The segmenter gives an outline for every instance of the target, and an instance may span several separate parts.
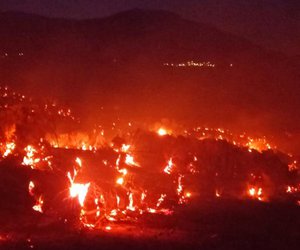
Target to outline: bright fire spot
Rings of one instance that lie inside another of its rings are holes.
[[[291,186],[287,186],[286,189],[286,193],[294,193],[298,191],[298,188],[296,187]]]
[[[215,192],[215,196],[219,198],[220,196],[221,198],[221,195],[219,191],[217,189]]]
[[[166,194],[161,194],[161,195],[157,202],[156,206],[159,207],[162,203],[166,197]]]
[[[185,195],[185,197],[189,198],[193,195],[189,192],[187,192]]]
[[[265,138],[261,138],[255,139],[248,137],[248,142],[246,144],[247,147],[249,152],[253,152],[251,151],[254,150],[261,152],[266,150],[270,150],[272,148],[270,144],[267,142]]]
[[[248,191],[249,196],[255,199],[257,199],[261,201],[263,200],[262,193],[263,195],[262,188],[258,188],[252,187],[253,188],[249,188]]]
[[[157,134],[160,136],[164,136],[168,134],[167,130],[163,128],[159,128],[157,131]]]
[[[12,153],[16,146],[14,142],[10,142],[12,143],[7,143],[5,146],[5,152],[3,154],[4,159],[6,157]]]
[[[117,179],[116,183],[120,185],[123,185],[124,181],[124,179],[125,178],[121,177]]]
[[[139,166],[139,164],[135,162],[133,156],[132,156],[128,154],[126,154],[125,162],[127,165],[134,166]]]
[[[168,174],[171,174],[172,169],[174,165],[172,159],[173,158],[170,158],[166,167],[164,168],[164,172]]]
[[[106,225],[105,230],[110,231],[112,229],[111,226],[107,226]]]
[[[43,205],[43,200],[41,196],[40,196],[36,203],[37,204],[32,207],[33,209],[34,210],[38,212],[43,213],[42,207]]]
[[[36,164],[40,162],[40,159],[38,158],[34,158],[34,154],[35,155],[37,151],[32,147],[34,146],[29,145],[24,149],[26,153],[26,154],[23,159],[22,165],[24,165],[34,167],[35,165]]]
[[[118,172],[122,173],[124,176],[127,175],[128,172],[127,169],[123,168],[124,169],[119,169]]]
[[[28,191],[31,196],[35,195],[34,194],[33,189],[35,188],[35,184],[31,181],[30,180],[28,187]]]
[[[125,153],[128,152],[128,151],[130,147],[130,145],[122,144],[122,146],[121,151]]]
[[[77,173],[74,169],[74,176],[72,179],[69,171],[67,174],[67,175],[71,185],[69,189],[70,193],[70,197],[75,198],[77,197],[80,205],[83,207],[86,196],[88,192],[89,186],[90,188],[90,183],[83,184],[79,183],[75,183],[74,180],[76,176]]]
[[[82,167],[82,161],[78,156],[75,160],[76,163],[81,167]]]
[[[127,207],[128,210],[135,211],[135,208],[133,204],[133,194],[131,193],[130,192],[128,196],[129,200],[129,205]]]
[[[82,206],[84,205],[84,202],[89,189],[90,183],[82,184],[76,183],[72,183],[71,187],[70,188],[70,196],[73,198],[78,197],[79,204]]]

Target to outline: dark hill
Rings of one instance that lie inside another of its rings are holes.
[[[156,121],[165,118],[173,119],[189,123],[198,123],[231,128],[240,132],[245,130],[250,131],[274,134],[286,133],[294,137],[300,135],[299,106],[299,61],[260,47],[243,38],[222,31],[212,26],[187,20],[173,13],[164,11],[148,11],[136,9],[100,19],[74,20],[47,18],[35,15],[8,12],[0,14],[0,65],[1,83],[14,86],[21,90],[37,96],[53,96],[59,98],[88,116],[92,122],[114,120],[118,118]],[[186,63],[192,60],[196,62],[211,62],[216,67],[165,67],[164,63]]]

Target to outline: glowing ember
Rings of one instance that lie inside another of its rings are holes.
[[[135,208],[133,204],[133,194],[130,192],[128,195],[129,203],[127,207],[128,210],[135,211]]]
[[[170,158],[167,165],[164,169],[163,171],[167,174],[169,174],[170,175],[172,171],[172,169],[174,166],[172,159],[173,158]]]
[[[82,162],[80,158],[78,156],[75,160],[76,163],[81,167],[82,167]]]
[[[248,192],[249,196],[255,199],[257,199],[261,201],[263,200],[262,194],[263,196],[262,189],[263,188],[261,188],[252,187],[248,189]]]
[[[35,165],[40,162],[40,158],[36,158],[34,157],[37,152],[35,148],[33,146],[29,145],[24,149],[26,153],[26,154],[23,159],[22,165],[31,166],[33,169]]]
[[[215,195],[217,198],[221,197],[221,195],[219,191],[217,190],[215,191]]]
[[[43,200],[41,196],[40,195],[39,199],[38,199],[36,204],[32,207],[33,209],[34,210],[40,213],[43,213],[43,209],[42,208],[43,204]]]
[[[128,154],[126,154],[126,156],[125,163],[130,166],[139,166],[139,164],[135,162],[133,156],[132,156]]]
[[[33,189],[35,188],[35,184],[31,181],[30,180],[28,187],[28,191],[31,196],[35,195],[34,194]]]
[[[130,147],[130,145],[122,144],[122,146],[121,151],[125,153],[128,152],[128,151]]]
[[[12,154],[12,153],[14,150],[16,146],[14,142],[10,142],[12,143],[7,143],[5,149],[5,153],[4,151],[3,156],[4,158],[11,154]]]
[[[160,206],[166,197],[166,194],[161,194],[160,198],[159,198],[157,203],[156,206],[156,207],[160,207]]]

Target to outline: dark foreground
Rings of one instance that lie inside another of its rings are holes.
[[[146,215],[134,223],[109,224],[110,228],[106,228],[107,224],[101,229],[97,230],[77,229],[62,222],[54,222],[49,218],[33,215],[28,223],[27,215],[18,215],[14,217],[15,221],[7,222],[10,215],[6,214],[6,220],[1,218],[2,222],[6,221],[1,228],[0,249],[70,249],[74,250],[85,249],[186,249],[293,249],[300,249],[300,207],[294,205],[282,204],[259,203],[250,201],[225,201],[219,200],[211,202],[206,201],[201,205],[186,207],[177,211],[172,216]]]

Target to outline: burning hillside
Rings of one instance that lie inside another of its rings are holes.
[[[24,211],[31,208],[37,213],[53,221],[62,221],[71,227],[110,230],[121,223],[128,222],[137,222],[150,215],[172,216],[183,208],[190,205],[196,206],[205,200],[223,199],[242,200],[253,199],[261,202],[286,201],[299,202],[300,182],[296,160],[270,145],[265,138],[255,139],[244,134],[237,136],[225,130],[198,127],[194,129],[174,132],[170,129],[154,126],[152,130],[139,129],[130,123],[121,131],[116,129],[115,136],[111,139],[105,137],[106,132],[99,126],[90,132],[80,129],[80,120],[73,115],[70,109],[64,109],[54,103],[50,104],[36,101],[5,88],[1,88],[1,175],[2,209],[8,208],[13,211]]]

